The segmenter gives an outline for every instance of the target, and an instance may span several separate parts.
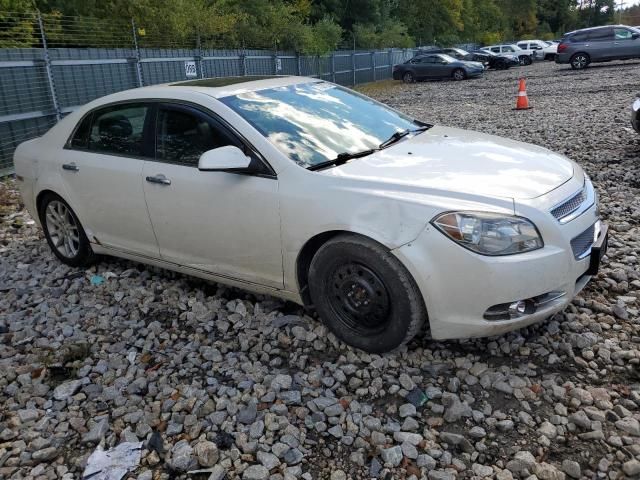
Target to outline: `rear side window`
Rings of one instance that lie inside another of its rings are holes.
[[[516,45],[522,49],[527,49],[528,45],[525,43],[520,43]]]
[[[84,117],[76,128],[72,137],[68,145],[69,147],[81,149],[86,149],[88,145],[89,136],[91,129],[92,114],[89,114]]]
[[[240,146],[239,142],[218,122],[190,108],[177,106],[173,107],[169,106],[160,108],[157,121],[156,146],[156,155],[158,160],[190,166],[197,167],[201,155],[206,151],[229,145]]]
[[[569,38],[571,42],[583,42],[587,40],[588,36],[587,32],[579,32],[574,34]]]
[[[503,51],[506,52],[515,52],[515,49],[513,47],[509,46],[505,46],[504,48],[503,46]]]
[[[604,28],[600,29],[594,30],[588,33],[588,40],[593,41],[604,41],[613,39],[613,30],[610,28]]]
[[[97,152],[136,156],[143,156],[143,135],[148,106],[144,104],[125,104],[107,107],[94,112],[92,125],[89,140],[89,150]]]
[[[500,47],[493,47],[492,46],[491,51],[496,53],[500,53]]]

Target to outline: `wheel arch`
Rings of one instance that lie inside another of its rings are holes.
[[[369,235],[348,230],[337,229],[322,232],[315,235],[307,240],[297,255],[295,271],[298,291],[305,307],[312,307],[312,302],[309,294],[308,281],[308,275],[311,262],[315,255],[322,246],[330,240],[341,235],[345,235],[362,238],[375,243],[387,250],[390,248]]]
[[[392,251],[393,249],[369,235],[350,230],[338,229],[334,230],[330,230],[319,233],[308,239],[298,253],[295,266],[296,280],[299,294],[305,308],[314,306],[309,293],[309,280],[308,275],[311,262],[315,255],[322,246],[330,240],[341,235],[356,237],[365,239],[378,245],[388,251]],[[413,269],[403,261],[403,259],[396,256],[417,286],[418,284],[417,280],[414,275]],[[426,305],[426,299],[423,298]]]

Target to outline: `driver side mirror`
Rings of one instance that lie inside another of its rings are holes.
[[[640,38],[640,33],[633,32],[631,36],[633,38],[631,39],[636,39]]]
[[[198,167],[199,171],[214,171],[227,172],[246,173],[251,163],[251,158],[245,155],[242,150],[235,146],[228,145],[204,152],[199,158]]]

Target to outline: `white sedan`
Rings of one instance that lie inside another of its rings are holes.
[[[21,144],[15,153],[16,174],[26,206],[39,223],[54,254],[67,265],[85,266],[99,254],[113,255],[288,299],[315,309],[334,335],[354,346],[372,352],[385,352],[406,343],[427,324],[434,339],[495,335],[539,321],[564,308],[596,272],[606,246],[606,225],[599,221],[596,196],[591,183],[578,164],[543,148],[480,133],[422,123],[346,88],[316,79],[296,77],[201,79],[125,91],[96,100],[72,113],[42,137]]]

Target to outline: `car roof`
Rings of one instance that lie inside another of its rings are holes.
[[[605,25],[603,26],[589,27],[568,32],[564,35],[571,35],[580,32],[585,32],[614,27],[625,27],[625,25]]]
[[[231,96],[243,93],[297,84],[318,82],[323,80],[314,78],[297,76],[241,76],[237,77],[218,77],[176,82],[160,85],[155,87],[168,87],[182,90],[205,93],[215,98],[222,98],[227,96]]]

